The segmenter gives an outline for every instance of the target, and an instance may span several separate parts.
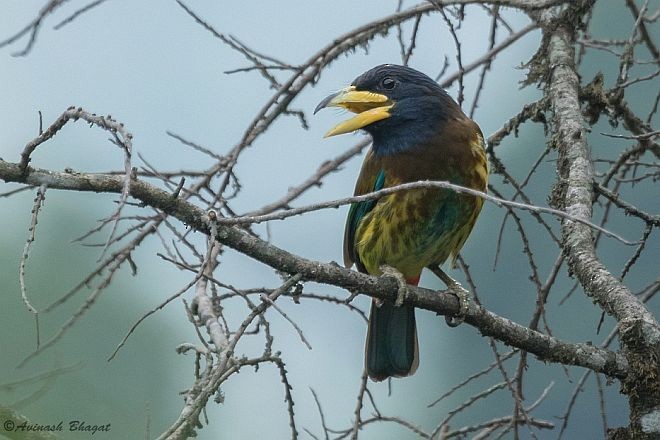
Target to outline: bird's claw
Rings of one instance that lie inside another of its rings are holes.
[[[432,271],[444,282],[450,293],[457,297],[459,304],[459,310],[457,314],[453,316],[445,316],[445,319],[448,326],[455,327],[463,323],[469,310],[471,294],[456,281],[448,275],[438,266],[436,267],[431,267]]]
[[[445,316],[445,319],[448,326],[452,327],[456,327],[464,322],[466,317],[469,310],[470,302],[470,295],[469,291],[462,287],[458,282],[454,282],[454,283],[447,286],[451,294],[457,297],[459,304],[459,310],[457,314],[453,316]]]
[[[383,274],[381,275],[394,278],[398,285],[397,297],[394,303],[396,307],[400,307],[403,303],[407,294],[408,290],[407,283],[403,274],[396,269],[390,266],[383,265],[379,267]]]

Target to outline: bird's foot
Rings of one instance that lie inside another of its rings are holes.
[[[394,268],[390,266],[386,265],[381,265],[380,269],[382,272],[382,276],[394,278],[398,285],[397,297],[394,303],[396,307],[400,307],[402,305],[408,291],[408,285],[405,278],[401,272]]]
[[[446,324],[451,327],[455,327],[463,323],[468,313],[471,299],[470,292],[464,288],[457,282],[453,285],[448,285],[448,288],[453,295],[456,296],[459,302],[459,309],[458,313],[454,316],[445,316]]]
[[[455,280],[448,275],[438,266],[431,269],[445,284],[450,292],[452,294],[457,297],[459,304],[459,312],[454,316],[446,316],[445,319],[448,326],[455,327],[463,323],[468,313],[471,299],[470,292],[464,288]]]

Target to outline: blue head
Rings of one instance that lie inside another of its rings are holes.
[[[350,86],[322,101],[316,109],[331,106],[339,106],[359,114],[353,118],[338,125],[325,136],[363,129],[373,137],[373,153],[386,155],[404,151],[426,143],[440,131],[445,121],[457,112],[461,112],[459,107],[447,93],[434,81],[426,75],[414,69],[400,65],[384,64],[373,68],[356,78]]]

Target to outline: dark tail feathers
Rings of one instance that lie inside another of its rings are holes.
[[[365,362],[368,375],[373,381],[381,381],[389,377],[399,377],[412,375],[416,371],[419,360],[414,307],[405,305],[397,307],[391,302],[385,301],[379,307],[372,301],[365,352]]]

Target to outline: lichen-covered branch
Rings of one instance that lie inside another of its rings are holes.
[[[330,284],[377,298],[394,299],[398,288],[396,282],[387,278],[378,278],[345,269],[333,263],[321,263],[297,256],[275,246],[236,227],[216,224],[218,241],[280,271],[294,275],[300,274],[304,280]],[[534,354],[541,359],[554,362],[583,366],[614,377],[625,377],[628,368],[625,359],[615,353],[585,344],[568,343],[525,327],[493,313],[473,303],[465,321],[478,328],[481,333]],[[30,169],[27,176],[23,177],[19,165],[0,161],[0,178],[6,181],[22,181],[35,187],[47,182],[50,189],[66,189],[70,190],[118,193],[123,189],[123,178],[116,176],[93,174],[55,172],[39,169]],[[145,204],[175,217],[185,224],[207,234],[211,231],[209,215],[198,207],[150,184],[134,179],[131,184],[131,195]],[[458,312],[458,302],[454,296],[441,294],[435,291],[421,288],[412,288],[407,300],[410,304],[445,315],[450,315]]]
[[[637,297],[601,263],[595,252],[592,230],[570,220],[564,220],[562,224],[563,246],[569,267],[589,296],[618,321],[623,345],[634,373],[624,381],[624,391],[628,394],[631,405],[631,420],[630,433],[637,438],[649,438],[660,435],[660,423],[643,427],[639,424],[640,419],[655,414],[657,420],[660,401],[660,327],[655,318]],[[580,105],[579,94],[580,83],[575,62],[575,29],[567,21],[557,23],[558,17],[552,12],[543,15],[546,24],[545,33],[548,40],[546,65],[550,68],[546,94],[550,101],[554,115],[554,138],[559,150],[558,170],[560,178],[558,189],[561,208],[574,215],[589,219],[592,215],[594,179],[593,165]],[[574,21],[576,11],[568,9]]]

